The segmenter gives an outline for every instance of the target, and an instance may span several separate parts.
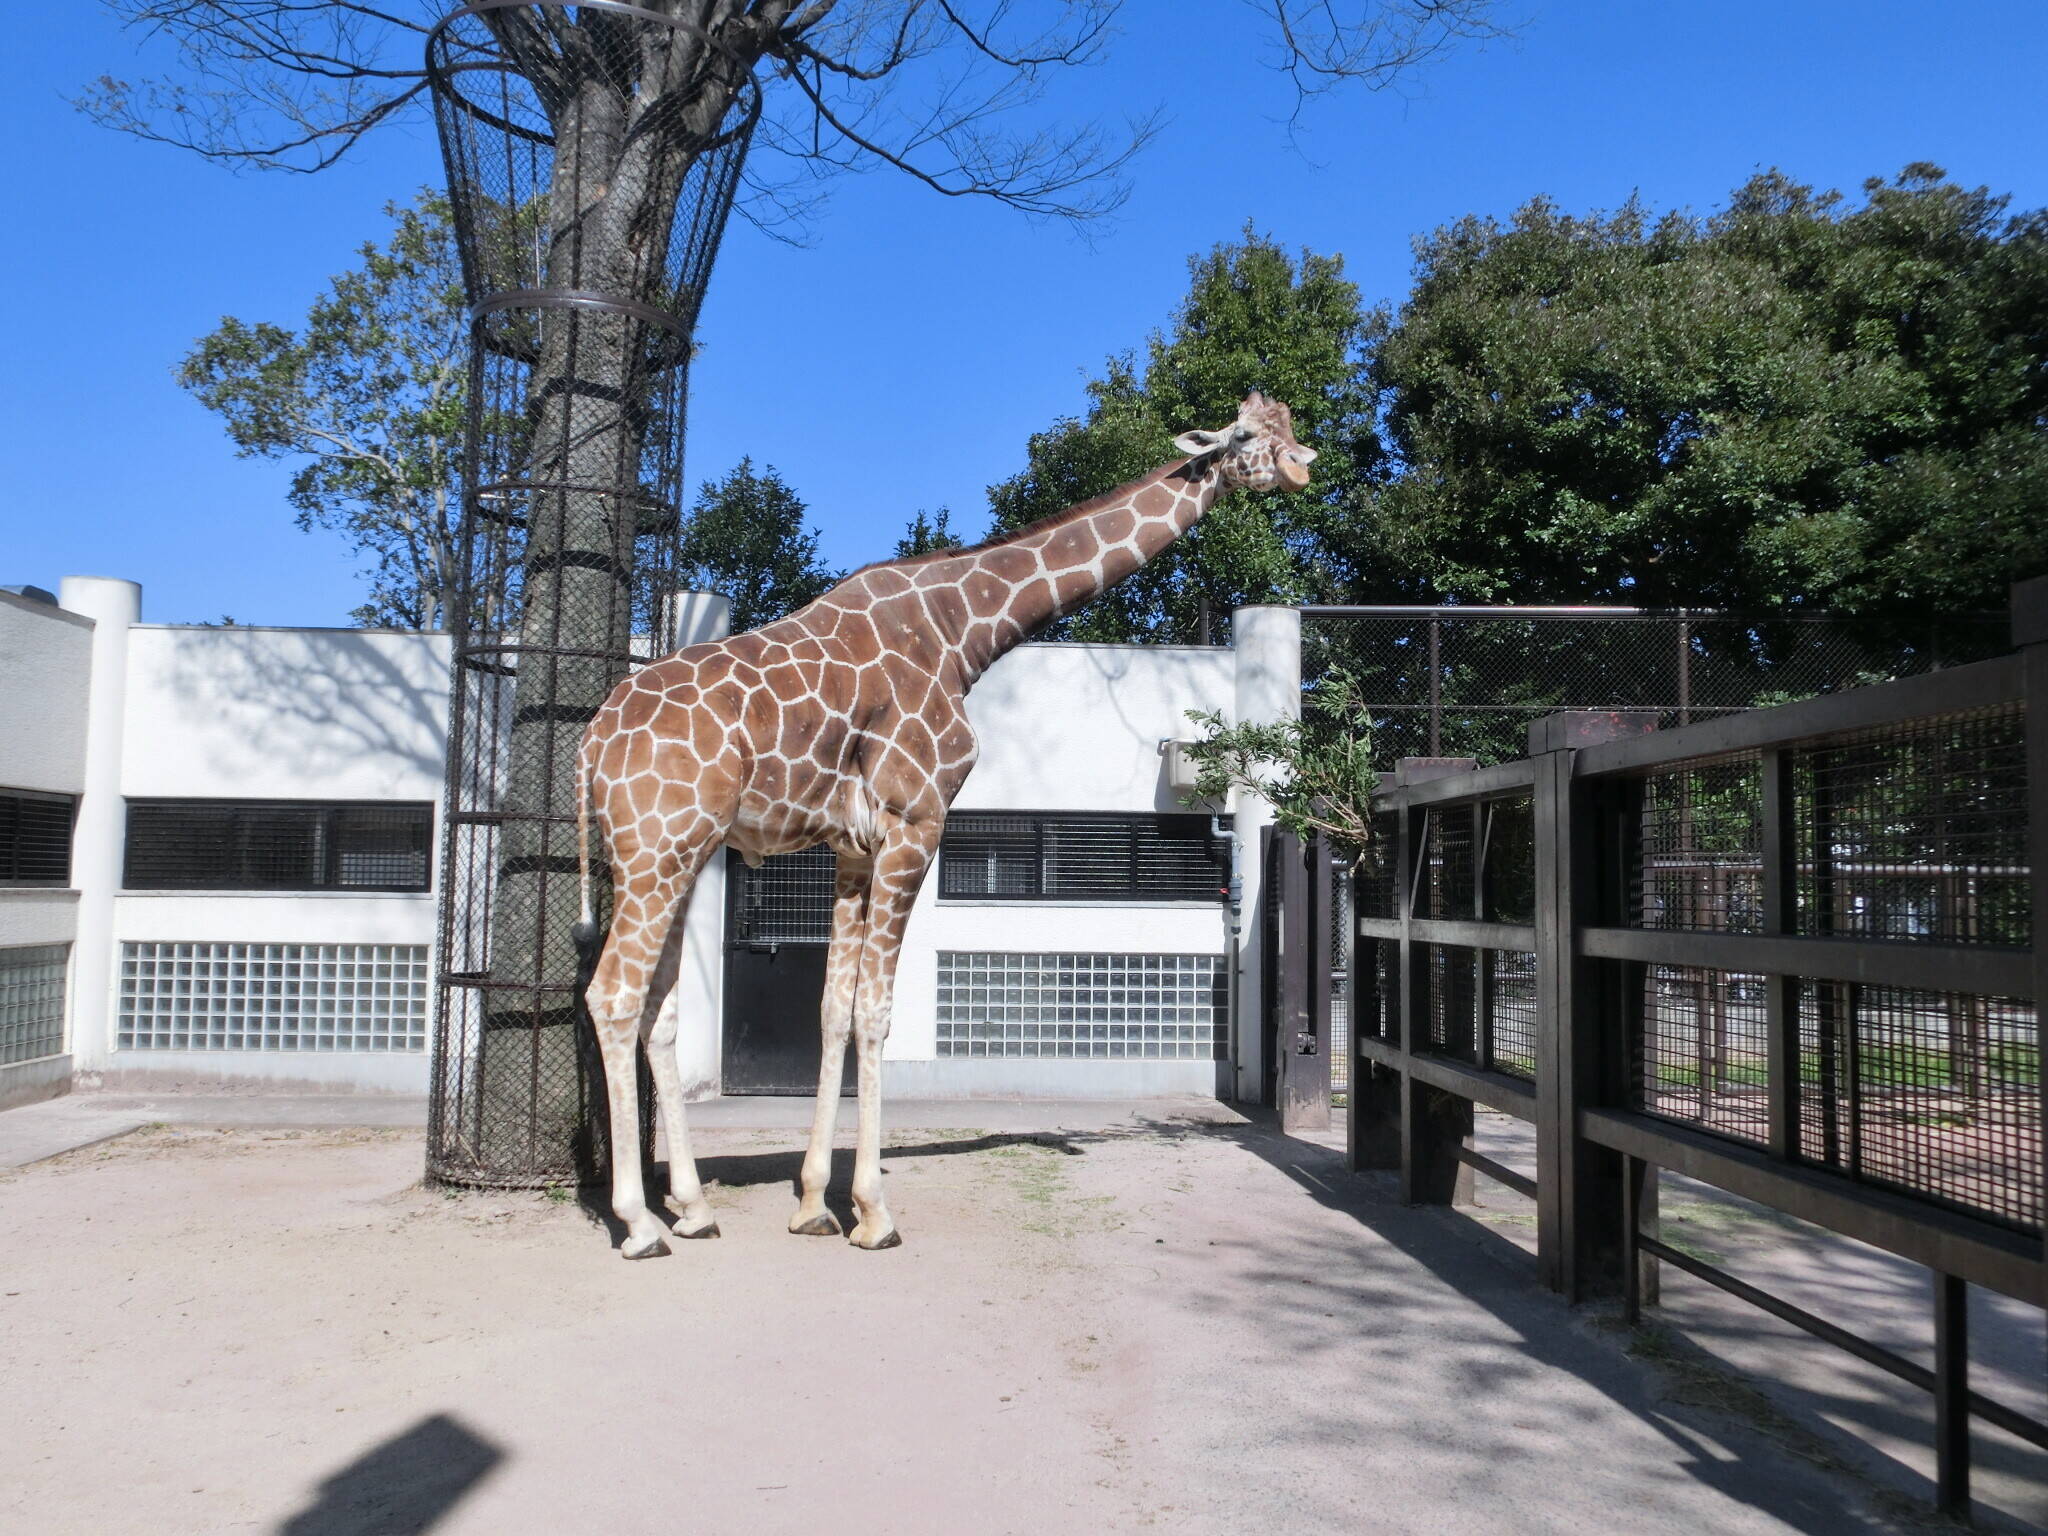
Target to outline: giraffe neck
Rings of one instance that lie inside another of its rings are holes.
[[[1213,457],[1205,463],[1179,460],[1100,497],[1034,523],[1007,539],[944,563],[958,568],[956,580],[966,606],[952,640],[968,684],[978,679],[993,661],[1051,621],[1072,613],[1170,547],[1215,503],[1225,487]]]

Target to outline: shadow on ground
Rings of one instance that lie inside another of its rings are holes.
[[[1351,1174],[1340,1151],[1281,1134],[1268,1118],[1246,1123],[1141,1118],[1111,1129],[963,1135],[885,1146],[884,1168],[901,1159],[962,1156],[1029,1145],[1080,1158],[1097,1146],[1129,1140],[1228,1142],[1279,1172],[1323,1208],[1340,1214],[1426,1274],[1432,1283],[1417,1287],[1400,1264],[1362,1263],[1355,1237],[1336,1230],[1274,1243],[1232,1233],[1229,1242],[1250,1264],[1236,1273],[1233,1291],[1191,1301],[1242,1311],[1245,1281],[1259,1299],[1255,1322],[1276,1359],[1335,1347],[1360,1348],[1359,1318],[1372,1319],[1363,1347],[1368,1357],[1395,1365],[1394,1351],[1428,1351],[1442,1400],[1488,1406],[1517,1387],[1521,1420],[1546,1413],[1545,1374],[1563,1372],[1607,1398],[1670,1445],[1672,1471],[1801,1532],[1964,1529],[1931,1511],[1932,1486],[1912,1470],[1886,1460],[1917,1498],[1881,1479],[1858,1478],[1866,1510],[1844,1508],[1845,1483],[1815,1474],[1815,1466],[1839,1475],[1879,1454],[1847,1443],[1841,1429],[1780,1410],[1736,1372],[1659,1329],[1630,1333],[1602,1308],[1572,1309],[1541,1287],[1529,1251],[1482,1224],[1442,1209],[1401,1206],[1391,1176]],[[700,1177],[729,1189],[781,1184],[795,1201],[803,1151],[796,1148],[700,1157]],[[1799,1390],[1818,1410],[1913,1440],[1919,1426],[1894,1398],[1882,1403],[1806,1389]],[[1361,1434],[1362,1399],[1300,1416],[1284,1428],[1289,1436],[1340,1454]],[[1601,1455],[1560,1405],[1549,1422],[1516,1422],[1551,1444],[1587,1458]],[[850,1229],[851,1150],[836,1148],[827,1204]],[[1515,1478],[1556,1474],[1523,1450],[1509,1452],[1488,1472],[1507,1494]],[[582,1208],[619,1240],[602,1188],[582,1191]],[[1844,1306],[1853,1308],[1884,1276],[1844,1276]],[[654,1165],[649,1195],[666,1194],[666,1164]],[[2007,1457],[2007,1447],[1980,1442],[1979,1460]],[[1445,1305],[1449,1291],[1480,1312]]]
[[[953,1139],[883,1146],[883,1171],[886,1179],[891,1161],[923,1157],[966,1156],[1013,1146],[1041,1146],[1072,1156],[1083,1155],[1085,1143],[1147,1133],[1147,1131],[994,1133],[972,1134]],[[697,1158],[698,1177],[710,1190],[715,1207],[717,1188],[739,1189],[781,1184],[788,1189],[793,1206],[799,1195],[803,1148],[751,1153],[723,1153]],[[825,1202],[847,1231],[857,1222],[850,1193],[854,1152],[849,1148],[835,1148]],[[611,1212],[608,1184],[585,1185],[578,1192],[578,1204],[587,1217],[605,1230],[615,1248],[625,1239],[625,1228]],[[671,1192],[669,1163],[655,1160],[644,1169],[647,1198],[656,1215],[673,1229],[675,1217],[665,1204]]]
[[[1731,1500],[1748,1503],[1801,1531],[1971,1528],[1934,1511],[1932,1480],[1804,1411],[1789,1415],[1736,1370],[1658,1323],[1630,1332],[1611,1307],[1572,1308],[1541,1286],[1530,1250],[1445,1207],[1403,1207],[1392,1174],[1352,1174],[1338,1151],[1281,1134],[1268,1119],[1265,1123],[1197,1127],[1198,1132],[1231,1140],[1290,1179],[1321,1205],[1354,1220],[1518,1334],[1517,1348],[1530,1370],[1569,1371],[1650,1426],[1680,1453],[1674,1464]],[[1803,1380],[1795,1390],[1817,1412],[1913,1443],[1928,1438],[1922,1422],[1909,1411],[1905,1385],[1889,1385],[1878,1398],[1824,1391]],[[1295,1253],[1265,1271],[1274,1303],[1264,1317],[1277,1349],[1313,1348],[1324,1297],[1302,1297],[1299,1273],[1317,1259]],[[1855,1514],[1829,1499],[1824,1482],[1767,1477],[1764,1462],[1794,1468],[1794,1457],[1840,1473],[1882,1461],[1885,1474],[1863,1484],[1874,1510]],[[1835,1291],[1850,1321],[1859,1306],[1927,1308],[1905,1277],[1874,1266],[1841,1276]],[[1973,1452],[1979,1468],[2000,1468],[2022,1483],[2042,1475],[2039,1452],[1978,1429]],[[1390,1294],[1383,1287],[1369,1298],[1379,1308],[1427,1308],[1428,1298]],[[2004,1519],[1980,1507],[1979,1515],[2001,1528]],[[1445,1338],[1448,1355],[1461,1341]]]
[[[320,1484],[318,1502],[277,1526],[279,1536],[422,1536],[504,1460],[504,1452],[451,1417],[437,1413],[365,1452]]]

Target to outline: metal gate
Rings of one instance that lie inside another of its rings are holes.
[[[821,1049],[819,1019],[834,902],[835,854],[822,847],[767,859],[757,868],[749,868],[737,854],[728,853],[722,1083],[726,1094],[807,1095],[817,1091]],[[854,1091],[856,1059],[849,1049],[842,1079],[842,1093]]]

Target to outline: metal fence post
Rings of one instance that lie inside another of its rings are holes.
[[[1353,894],[1354,931],[1350,938],[1350,1055],[1346,1116],[1348,1165],[1353,1172],[1398,1170],[1402,1165],[1400,1114],[1402,1094],[1401,1074],[1374,1062],[1359,1049],[1362,1039],[1385,1028],[1391,1014],[1396,1039],[1401,1038],[1399,991],[1403,976],[1398,947],[1391,976],[1397,995],[1390,1011],[1380,989],[1380,973],[1383,939],[1364,940],[1356,933],[1356,918],[1364,909],[1358,872],[1349,873]],[[1398,815],[1391,848],[1383,847],[1378,856],[1394,864],[1395,915],[1405,919],[1406,909],[1399,895],[1406,883],[1402,873],[1407,850],[1398,829],[1406,820]],[[1364,1008],[1367,997],[1372,999],[1375,1016],[1370,1032],[1366,1026]],[[1391,787],[1393,775],[1384,771],[1379,777],[1381,791]]]
[[[1276,829],[1273,841],[1279,901],[1276,1038],[1273,1059],[1276,1072],[1274,1100],[1282,1131],[1325,1130],[1329,1124],[1329,1081],[1326,1055],[1321,1053],[1310,1000],[1315,985],[1314,964],[1318,924],[1308,867],[1309,844],[1291,831]],[[1323,987],[1328,990],[1327,937],[1320,946],[1324,966]]]
[[[1794,797],[1788,750],[1773,746],[1762,752],[1761,904],[1763,933],[1776,936],[1792,934],[1797,928],[1797,840]],[[1799,1156],[1800,1077],[1797,979],[1773,973],[1765,978],[1768,1117],[1768,1143],[1772,1156],[1789,1161]]]
[[[1307,871],[1307,929],[1303,946],[1307,971],[1309,1051],[1295,1060],[1303,1115],[1299,1129],[1325,1131],[1331,1128],[1331,1102],[1336,1064],[1333,1018],[1333,983],[1337,960],[1334,925],[1342,908],[1330,842],[1325,834],[1318,833],[1306,843]]]
[[[2030,871],[2032,974],[2036,1021],[2037,1061],[2048,1062],[2048,575],[2012,585],[2011,594],[2012,640],[2022,657],[2025,714],[2028,833]],[[2043,1262],[2048,1264],[2048,1185],[2044,1185],[2042,1209],[2037,1219],[2044,1232]],[[2039,1074],[2041,1124],[2048,1127],[2048,1072]],[[2048,1306],[2048,1268],[2044,1268],[2042,1306]]]
[[[1442,754],[1441,712],[1441,620],[1433,612],[1429,620],[1429,693],[1429,755],[1434,757]]]
[[[1967,1285],[1962,1279],[1937,1271],[1933,1272],[1935,1340],[1935,1445],[1937,1461],[1937,1506],[1945,1512],[1966,1513],[1970,1505],[1971,1435],[1969,1389]]]
[[[1472,1103],[1403,1073],[1400,1090],[1401,1195],[1406,1204],[1469,1204],[1473,1186],[1472,1170],[1458,1155],[1470,1143],[1473,1121]],[[1412,927],[1428,866],[1424,829],[1429,810],[1403,810],[1400,909],[1404,927],[1401,942],[1400,1027],[1403,1055],[1413,1056],[1425,1045],[1423,1007],[1434,1005],[1435,974],[1424,958],[1424,946],[1412,939]],[[1396,784],[1417,782],[1456,769],[1439,759],[1404,759],[1396,767]],[[1470,760],[1455,760],[1455,768],[1470,767]]]
[[[1600,962],[1578,955],[1578,930],[1601,922],[1600,827],[1573,775],[1575,749],[1653,729],[1652,720],[1624,713],[1567,712],[1544,717],[1529,728],[1529,755],[1536,760],[1535,795],[1538,985],[1538,1263],[1545,1283],[1574,1302],[1623,1290],[1624,1263],[1633,1243],[1625,1236],[1625,1213],[1632,1205],[1636,1220],[1649,1220],[1655,1209],[1655,1174],[1647,1169],[1640,1194],[1627,1187],[1622,1156],[1579,1135],[1579,1111],[1603,1106],[1610,1097],[1609,1068],[1625,1045],[1613,1027],[1613,990]]]

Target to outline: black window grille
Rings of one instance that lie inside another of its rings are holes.
[[[74,796],[10,789],[0,791],[0,886],[31,886],[62,887],[69,886],[72,836],[77,801]]]
[[[1228,877],[1227,844],[1213,837],[1207,816],[1062,815],[958,812],[947,823],[940,856],[940,895],[945,898],[1075,901],[1222,901]]]
[[[325,803],[199,800],[133,800],[129,801],[124,885],[131,889],[343,890],[422,893],[430,888],[432,805],[425,803]]]

